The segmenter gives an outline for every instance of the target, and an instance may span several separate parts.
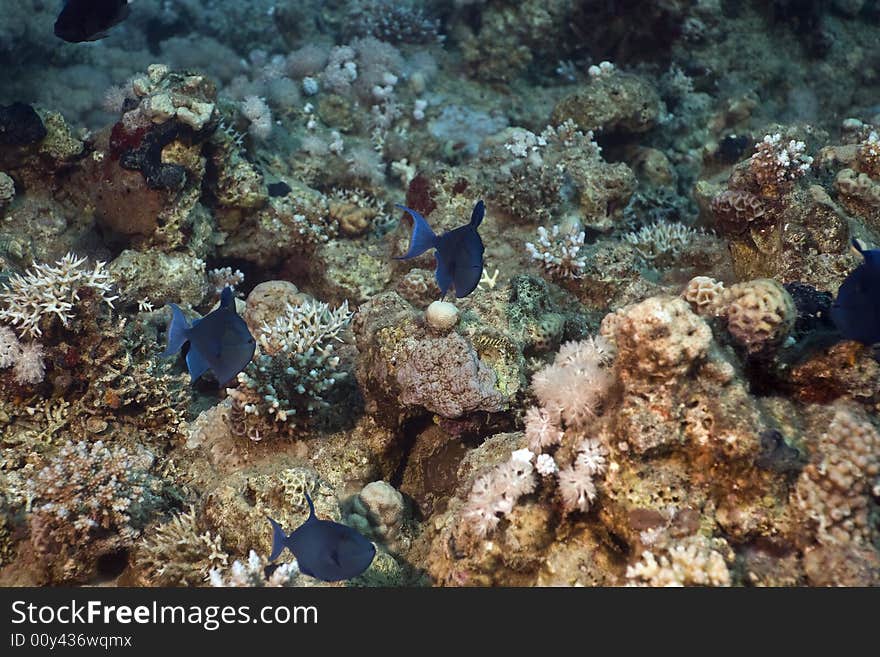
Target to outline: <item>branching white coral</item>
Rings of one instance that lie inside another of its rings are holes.
[[[69,253],[54,264],[36,264],[22,275],[14,274],[0,293],[0,319],[17,327],[21,335],[38,336],[42,334],[39,324],[44,316],[56,316],[66,328],[74,317],[76,303],[80,301],[79,292],[82,288],[91,288],[111,309],[117,296],[112,294],[113,281],[103,262],[97,262],[92,269],[85,267],[86,257],[79,258]]]
[[[217,293],[222,293],[223,289],[228,286],[234,289],[245,281],[245,276],[241,271],[237,269],[233,271],[231,267],[215,268],[208,272],[208,278],[211,284]]]
[[[276,318],[273,323],[263,323],[256,337],[262,351],[237,378],[242,385],[235,389],[228,389],[228,393],[245,415],[271,417],[278,422],[286,423],[302,416],[308,416],[326,406],[325,393],[347,376],[347,372],[339,370],[340,358],[334,354],[334,341],[341,341],[339,335],[353,317],[346,302],[334,310],[327,304],[311,299],[295,306],[288,304],[286,313]],[[249,434],[252,440],[260,440],[259,433]]]
[[[300,571],[295,563],[280,564],[267,579],[264,571],[270,563],[251,549],[246,563],[237,560],[227,569],[212,568],[209,573],[209,582],[212,587],[290,587],[297,586]]]
[[[223,549],[220,537],[207,531],[200,532],[194,508],[190,508],[176,515],[168,522],[161,525],[144,540],[138,552],[138,560],[155,583],[168,586],[187,585],[197,585],[208,579],[209,571],[213,568],[221,568],[227,565],[228,555]]]
[[[347,300],[338,307],[332,310],[328,304],[314,300],[308,300],[295,306],[287,305],[286,313],[276,318],[273,324],[265,323],[261,326],[258,341],[264,353],[271,354],[282,352],[304,353],[311,349],[324,353],[332,350],[332,340],[341,341],[339,335],[349,323],[353,315],[349,310]]]
[[[541,135],[537,135],[523,128],[513,128],[509,138],[504,148],[518,158],[525,158],[531,153],[535,153],[542,147],[547,146],[547,140]]]
[[[751,156],[750,167],[763,185],[773,182],[779,183],[794,180],[806,174],[813,162],[813,158],[805,154],[806,146],[803,141],[790,140],[785,144],[780,133],[767,135],[756,146],[756,152]]]
[[[538,227],[538,238],[537,243],[528,242],[524,245],[532,259],[540,262],[548,273],[555,277],[576,279],[582,277],[586,264],[586,259],[579,254],[585,243],[585,231],[575,231],[565,232],[561,230],[559,225],[554,225],[549,232],[544,226]]]

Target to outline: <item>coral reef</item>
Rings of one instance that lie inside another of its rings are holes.
[[[324,586],[298,569],[289,552],[270,565],[273,517],[289,532],[308,518],[308,493],[320,518],[348,524],[377,545],[372,566],[342,586],[880,586],[880,365],[872,346],[842,339],[834,300],[867,249],[880,245],[880,87],[876,2],[522,0],[272,2],[138,0],[124,20],[93,44],[61,43],[50,34],[57,8],[42,0],[7,2],[0,27],[0,446],[0,585]],[[171,336],[168,304],[176,304],[195,330],[210,332],[219,294],[228,286],[257,348],[251,361],[227,384],[189,375],[201,350],[160,357]],[[421,214],[448,248],[479,200],[484,202],[480,283],[463,299],[440,294],[435,253],[404,259],[410,243],[424,243],[402,205]]]

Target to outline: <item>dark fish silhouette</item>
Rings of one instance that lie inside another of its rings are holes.
[[[831,319],[844,339],[857,341],[867,345],[872,345],[880,342],[880,250],[864,250],[854,239],[853,244],[865,260],[848,275],[838,290],[837,296],[831,308]]]
[[[129,14],[130,10],[129,4],[131,0],[66,0],[54,26],[54,32],[56,36],[68,42],[75,43],[98,40],[106,37],[109,29],[125,20]]]
[[[414,210],[401,205],[396,206],[410,214],[413,219],[413,230],[409,249],[405,255],[397,257],[397,259],[410,259],[420,255],[430,248],[434,248],[436,263],[435,277],[443,298],[452,286],[457,298],[463,298],[475,289],[482,275],[484,246],[477,230],[484,216],[485,210],[484,204],[481,199],[474,207],[470,223],[438,236],[432,230],[423,216]]]
[[[280,181],[268,184],[267,189],[270,197],[280,197],[285,196],[291,193],[292,189],[288,184],[283,181]]]
[[[285,548],[289,549],[296,558],[300,571],[312,577],[329,582],[350,579],[364,572],[372,562],[375,555],[375,546],[355,529],[332,521],[320,520],[316,517],[313,502],[307,493],[306,497],[309,507],[309,518],[288,536],[277,522],[269,518],[273,531],[273,548],[269,558],[271,562],[281,555]]]
[[[189,325],[179,307],[174,304],[169,304],[172,310],[172,317],[168,329],[167,348],[160,356],[167,357],[178,352],[186,342],[190,342],[186,357],[186,363],[193,382],[209,369],[213,371],[218,381],[222,385],[228,382],[244,369],[251,360],[255,350],[255,341],[243,319],[236,312],[232,288],[227,286],[222,292],[220,307]]]

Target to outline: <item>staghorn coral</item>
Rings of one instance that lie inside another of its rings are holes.
[[[264,323],[256,336],[261,352],[238,376],[240,387],[227,390],[233,402],[243,412],[246,425],[250,415],[256,418],[271,418],[276,423],[303,424],[313,414],[327,405],[327,395],[348,373],[340,368],[340,358],[334,354],[334,341],[340,341],[339,334],[348,324],[352,316],[345,301],[340,307],[331,310],[328,304],[312,300],[307,300],[295,306],[287,305],[285,314],[276,317],[272,324]],[[241,428],[253,440],[259,440],[258,428]]]
[[[148,472],[155,458],[146,451],[133,452],[122,447],[108,447],[99,441],[92,444],[82,442],[65,444],[26,483],[27,496],[31,501],[27,518],[31,545],[51,581],[76,581],[90,574],[99,556],[132,545],[153,513],[160,505],[159,490],[161,482]]]
[[[113,282],[103,262],[98,261],[91,270],[84,267],[87,259],[69,253],[54,264],[36,264],[24,274],[14,274],[0,293],[0,319],[15,326],[21,334],[33,337],[42,335],[41,323],[52,321],[43,318],[56,318],[67,328],[75,314],[81,291],[86,289],[97,295],[111,309],[117,296],[112,294]]]
[[[209,283],[213,286],[215,293],[220,294],[227,287],[231,287],[234,289],[243,284],[246,276],[239,270],[233,271],[231,267],[215,268],[207,273]]]
[[[160,586],[197,586],[202,584],[208,579],[210,571],[227,567],[228,555],[224,550],[219,538],[206,531],[200,531],[195,509],[191,508],[174,515],[171,520],[160,525],[147,535],[146,539],[140,542],[134,557],[135,565],[143,571],[145,577],[150,584]]]

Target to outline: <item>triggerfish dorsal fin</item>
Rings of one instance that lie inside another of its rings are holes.
[[[470,221],[470,225],[475,228],[479,226],[482,221],[484,217],[485,211],[485,206],[483,201],[479,200],[474,207],[472,212],[472,216]]]
[[[273,540],[272,551],[269,557],[269,561],[273,561],[278,558],[287,546],[288,537],[281,526],[271,518],[267,518],[273,527]]]
[[[876,267],[880,266],[880,250],[874,249],[865,249],[857,239],[852,239],[852,247],[862,256],[867,264],[872,267]]]
[[[168,328],[167,343],[166,349],[160,356],[164,358],[177,353],[188,339],[188,329],[190,328],[180,308],[174,303],[169,304],[172,311],[172,318]]]
[[[313,502],[306,491],[305,497],[309,507],[309,517],[306,522],[313,519],[317,519]]]
[[[413,219],[413,230],[409,249],[405,255],[395,257],[402,260],[413,258],[420,255],[430,248],[435,248],[437,243],[437,237],[424,217],[419,213],[402,205],[396,204],[397,207],[407,212]]]
[[[231,308],[235,309],[234,300],[234,296],[233,291],[231,287],[227,285],[223,289],[221,293],[220,303],[220,307],[226,309]]]

